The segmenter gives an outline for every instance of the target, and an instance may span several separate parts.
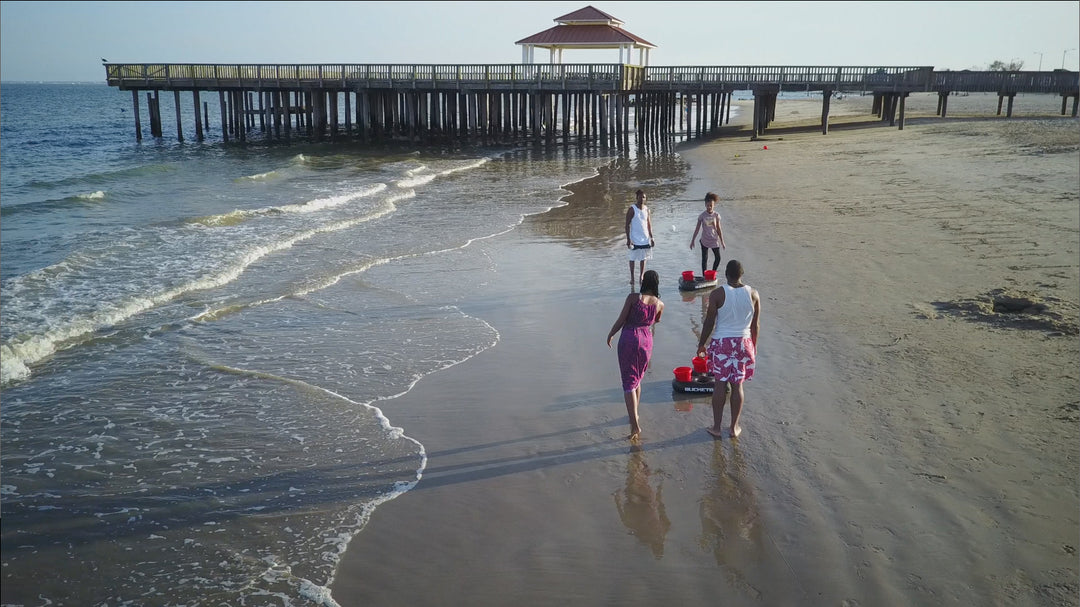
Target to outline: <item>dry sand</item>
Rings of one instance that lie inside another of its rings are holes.
[[[996,95],[978,119],[935,119],[912,109],[925,97],[911,102],[905,130],[874,124],[821,132],[776,129],[757,142],[741,135],[683,147],[690,169],[662,160],[642,159],[575,186],[568,206],[526,220],[518,230],[485,243],[500,278],[479,286],[459,305],[499,330],[499,344],[466,363],[429,378],[395,404],[390,419],[428,447],[429,466],[417,488],[382,506],[352,541],[332,587],[340,605],[558,605],[715,604],[740,605],[1078,605],[1080,316],[1080,132],[1074,119],[993,119]],[[673,395],[670,370],[692,358],[706,294],[679,294],[674,287],[678,272],[699,267],[698,253],[687,248],[702,196],[710,190],[720,193],[727,259],[740,258],[764,302],[758,374],[748,385],[740,439],[715,441],[703,430],[711,421],[707,398]],[[640,184],[649,190],[658,242],[654,260],[666,306],[642,394],[643,440],[638,448],[624,440],[628,429],[615,355],[603,342],[626,293],[627,266],[621,245],[622,215]],[[776,127],[820,112],[820,100],[780,101]],[[857,121],[869,111],[869,98],[834,101],[834,117],[847,105]],[[1042,116],[1056,116],[1061,100],[1031,98],[1043,104]],[[961,103],[950,101],[949,116],[962,116]]]

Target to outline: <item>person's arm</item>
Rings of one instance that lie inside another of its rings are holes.
[[[611,349],[611,341],[613,337],[623,326],[628,316],[631,304],[632,301],[636,294],[631,292],[627,296],[619,316],[612,327],[607,337],[607,344]]]
[[[700,356],[706,352],[706,343],[709,339],[713,331],[718,310],[724,303],[726,296],[723,288],[719,288],[710,293],[708,308],[704,319],[697,349],[697,355]]]
[[[653,323],[654,325],[659,322],[663,312],[664,306],[663,302],[658,302],[657,307],[657,313],[654,319]]]
[[[631,222],[634,216],[634,212],[633,207],[629,207],[627,211],[625,222],[625,226],[626,244],[628,248],[632,248],[633,244],[632,243],[630,234],[631,226]]]
[[[715,220],[715,228],[717,232],[722,249],[723,247],[726,251],[726,246],[723,235],[720,218],[718,216]]]
[[[751,293],[754,311],[750,328],[752,341],[756,351],[760,325],[760,314],[761,310],[760,299],[758,292],[752,288]]]
[[[695,229],[690,242],[690,249],[693,250],[695,243],[697,239],[698,233],[701,228],[702,223],[700,217],[696,220]]]
[[[646,220],[649,238],[650,240],[650,245],[655,245],[653,234],[653,230],[651,220],[651,211],[647,215]]]

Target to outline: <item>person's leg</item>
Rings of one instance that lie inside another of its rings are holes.
[[[628,438],[634,438],[640,434],[640,429],[638,417],[638,407],[640,386],[633,390],[624,392],[624,398],[631,428],[631,432]]]
[[[708,252],[708,248],[702,245],[701,247],[701,263],[702,273],[703,277],[705,272],[707,268]]]
[[[640,285],[640,280],[642,279],[644,274],[646,270],[646,260],[644,259],[640,262],[638,278]]]
[[[732,387],[730,400],[731,406],[731,431],[732,437],[737,437],[741,432],[741,427],[739,424],[739,420],[744,399],[743,382],[732,382]]]
[[[717,270],[721,262],[720,249],[719,247],[713,247],[712,250],[714,257],[714,261],[712,267],[713,272]]]
[[[727,382],[716,381],[715,383],[711,401],[713,416],[713,425],[706,430],[713,436],[719,438],[722,436],[722,426],[723,412],[727,396]]]
[[[629,261],[630,281],[630,286],[632,291],[635,284],[635,271],[634,273],[635,265],[634,267],[635,262],[632,260]]]

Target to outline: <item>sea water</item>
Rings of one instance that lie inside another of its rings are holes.
[[[610,152],[589,147],[424,147],[267,141],[254,132],[246,144],[224,143],[211,125],[205,142],[179,142],[169,129],[159,138],[136,139],[130,94],[99,84],[0,84],[0,398],[3,604],[142,605],[333,604],[328,588],[341,554],[377,506],[412,488],[423,476],[426,449],[394,422],[393,402],[422,378],[467,360],[499,342],[497,330],[456,306],[462,286],[493,280],[494,264],[474,243],[514,229],[524,217],[561,205],[567,184],[592,176],[612,158]],[[164,99],[161,114],[172,117],[171,98]]]

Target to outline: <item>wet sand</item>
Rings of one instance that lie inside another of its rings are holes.
[[[575,185],[569,206],[527,219],[518,230],[485,242],[500,279],[472,286],[462,308],[496,327],[500,343],[472,360],[426,379],[394,405],[391,421],[427,446],[429,465],[417,488],[379,507],[350,545],[331,588],[340,605],[522,605],[716,604],[911,605],[925,604],[1078,605],[1080,320],[1080,133],[1076,120],[1059,118],[1060,99],[1041,99],[1043,120],[1022,115],[1019,96],[1012,121],[992,117],[996,96],[972,118],[935,119],[915,109],[925,98],[911,101],[905,130],[874,124],[832,130],[778,129],[757,142],[737,135],[680,148],[690,170],[648,162]],[[740,438],[715,440],[704,431],[711,421],[707,398],[672,393],[672,367],[690,365],[706,294],[680,294],[674,287],[679,271],[699,268],[699,253],[687,248],[703,194],[718,192],[729,259],[740,258],[764,302],[757,375],[748,385]],[[615,355],[603,342],[629,287],[621,218],[639,184],[649,191],[658,243],[653,261],[666,305],[642,391],[643,441],[630,444]],[[779,103],[776,126],[820,114],[820,99]],[[834,101],[834,117],[849,106],[853,122],[866,122],[869,98]],[[949,117],[964,115],[959,98],[950,101]]]

